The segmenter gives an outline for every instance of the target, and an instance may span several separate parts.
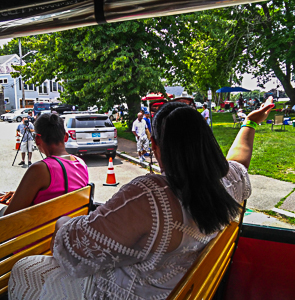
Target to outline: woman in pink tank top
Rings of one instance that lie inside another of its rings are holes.
[[[87,185],[89,180],[87,167],[84,161],[77,157],[66,153],[65,145],[68,135],[65,131],[63,121],[60,117],[55,114],[43,114],[35,121],[35,136],[36,144],[41,152],[48,156],[44,160],[37,162],[30,166],[21,181],[4,215],[6,215],[30,206],[36,204],[43,202],[58,196],[65,194],[65,180],[62,168],[60,164],[55,158],[57,158],[65,167],[68,179],[68,192],[81,188]]]

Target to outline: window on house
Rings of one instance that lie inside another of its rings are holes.
[[[39,94],[48,94],[48,84],[49,83],[45,82],[43,84],[39,86]]]
[[[52,82],[52,90],[53,92],[57,92],[57,82]]]
[[[44,82],[43,85],[43,90],[44,94],[48,94],[47,86],[47,82]]]
[[[33,84],[29,84],[28,86],[28,84],[24,84],[24,90],[30,91],[34,91],[34,85]]]
[[[7,78],[3,78],[1,79],[0,80],[0,84],[7,84],[8,83],[8,79]]]
[[[5,98],[4,100],[5,104],[9,104],[10,103],[9,98]]]
[[[58,83],[58,90],[59,92],[63,92],[64,90],[61,84],[62,83]]]

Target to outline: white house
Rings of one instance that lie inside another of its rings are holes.
[[[10,74],[12,72],[14,72],[13,65],[20,65],[20,57],[16,54],[0,56],[0,83],[4,89],[5,110],[17,109],[22,108],[22,93],[21,82],[20,78],[12,78]],[[53,80],[46,80],[42,85],[38,87],[33,85],[24,85],[25,99],[25,107],[33,107],[35,101],[53,101],[58,99],[60,95],[59,91],[63,90],[62,89],[61,85],[57,82]]]

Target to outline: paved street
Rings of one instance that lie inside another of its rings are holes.
[[[106,177],[108,166],[108,161],[106,157],[102,155],[90,155],[88,156],[82,157],[85,161],[88,167],[90,179],[90,182],[95,183],[95,201],[103,203],[109,199],[115,192],[117,192],[122,185],[127,183],[136,176],[145,175],[148,171],[141,167],[118,157],[114,158],[114,164],[116,179],[120,184],[116,187],[102,186],[106,181]],[[1,172],[0,191],[14,191],[17,187],[27,168],[25,167],[18,166],[18,164],[21,160],[21,152],[18,153],[14,166],[12,164],[17,151],[13,150],[15,147],[15,134],[18,123],[14,123],[0,122],[0,168]],[[39,152],[34,150],[32,160],[33,163],[42,159]],[[27,162],[27,156],[26,158],[26,164]]]

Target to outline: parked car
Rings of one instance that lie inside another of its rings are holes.
[[[104,113],[108,115],[111,121],[116,121],[117,119],[117,114],[118,110],[117,109],[113,109],[113,110],[108,111],[108,113]],[[124,116],[127,116],[128,114],[128,112],[124,110],[123,113]],[[120,117],[121,119],[121,115],[120,113]]]
[[[77,107],[69,104],[61,103],[62,104],[58,104],[51,107],[51,111],[55,111],[59,114],[63,114],[66,111],[72,111],[74,106],[75,109],[73,110],[76,111],[77,109]]]
[[[0,116],[1,120],[5,121],[7,117],[11,115],[12,114],[18,110],[14,109],[10,111],[6,113],[5,113]]]
[[[5,121],[8,121],[10,123],[14,121],[19,122],[21,122],[23,117],[24,117],[28,116],[28,112],[33,112],[33,110],[32,108],[28,108],[26,109],[20,109],[15,111],[11,114],[8,115],[5,119]]]
[[[113,159],[116,155],[117,145],[118,145],[117,138],[117,129],[116,129],[108,116],[103,114],[70,114],[61,116],[64,120],[65,128],[69,136],[68,140],[65,144],[67,152],[71,154],[105,154],[107,158],[112,157]]]

